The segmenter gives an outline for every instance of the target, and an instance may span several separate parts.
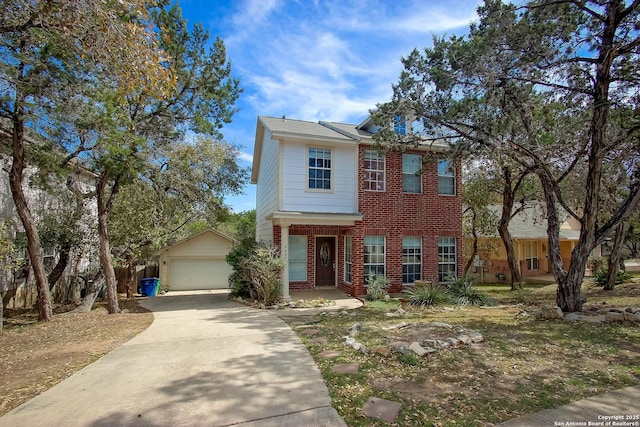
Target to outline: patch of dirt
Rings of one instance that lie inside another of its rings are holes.
[[[70,312],[76,305],[55,306],[53,321],[48,323],[37,323],[37,309],[5,309],[4,331],[0,335],[0,394],[4,397],[0,403],[0,416],[53,386],[127,341],[148,327],[153,322],[153,314],[139,305],[136,299],[118,301],[123,313],[119,314],[109,315],[103,303],[97,303],[91,313],[76,313]]]

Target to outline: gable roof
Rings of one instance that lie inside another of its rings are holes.
[[[176,247],[198,238],[206,234],[210,233],[215,236],[220,237],[228,241],[233,244],[238,243],[234,239],[229,236],[214,229],[209,228],[204,230],[186,238],[180,240],[174,243],[163,248],[159,251],[160,253]]]
[[[520,210],[511,220],[508,228],[512,238],[521,239],[547,239],[547,217],[546,204],[539,202],[528,202],[524,209]],[[561,225],[559,236],[561,240],[579,240],[580,230],[572,227],[568,220],[572,217],[563,209],[560,209],[558,213]],[[502,205],[491,205],[487,207],[497,218],[501,217]]]
[[[370,116],[358,125],[345,123],[321,121],[317,122],[290,119],[283,116],[279,118],[267,116],[258,116],[254,144],[253,162],[251,176],[251,183],[257,183],[265,131],[267,130],[271,133],[272,139],[278,140],[285,139],[303,139],[312,141],[351,144],[358,144],[362,143],[369,144],[373,143],[373,123]],[[434,151],[443,151],[449,148],[447,144],[434,140],[427,140],[417,148]]]

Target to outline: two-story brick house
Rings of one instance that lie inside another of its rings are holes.
[[[279,247],[285,266],[283,274],[283,297],[289,298],[289,289],[312,289],[319,286],[335,286],[352,295],[365,294],[367,278],[372,274],[387,276],[391,285],[390,292],[400,292],[403,285],[422,279],[444,281],[450,273],[459,274],[462,237],[462,211],[460,167],[436,155],[447,147],[434,142],[403,152],[382,152],[374,149],[372,136],[375,129],[370,119],[359,125],[326,122],[312,122],[260,116],[257,121],[252,177],[252,183],[257,184],[257,240]]]

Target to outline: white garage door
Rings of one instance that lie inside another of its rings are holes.
[[[170,268],[169,277],[171,290],[194,290],[217,289],[224,289],[228,288],[228,278],[232,271],[231,267],[226,263],[224,259],[177,259],[170,261]]]

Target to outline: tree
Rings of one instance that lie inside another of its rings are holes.
[[[38,129],[44,122],[53,118],[53,111],[73,97],[78,79],[96,79],[96,69],[109,70],[112,80],[123,93],[131,93],[141,81],[152,82],[157,91],[165,86],[166,71],[158,65],[159,56],[155,38],[151,37],[142,15],[147,1],[112,2],[103,0],[88,3],[80,0],[55,0],[49,1],[16,0],[0,3],[0,75],[2,82],[0,89],[0,116],[11,122],[12,158],[10,181],[12,196],[27,237],[27,247],[38,291],[39,320],[51,321],[52,311],[46,274],[42,259],[42,248],[35,221],[23,188],[27,146],[25,136],[29,128]]]
[[[557,304],[566,312],[580,311],[584,302],[580,290],[589,253],[622,221],[629,217],[640,202],[640,171],[637,164],[639,123],[637,109],[640,36],[637,27],[640,2],[550,0],[530,1],[519,7],[492,0],[488,0],[478,9],[480,20],[471,26],[468,36],[434,39],[434,46],[421,52],[416,50],[403,60],[404,68],[391,102],[378,106],[376,122],[384,127],[380,137],[392,139],[391,119],[398,114],[420,118],[424,129],[434,137],[443,138],[460,150],[488,149],[499,156],[508,156],[538,177],[547,207],[549,248],[548,256],[557,284]],[[598,226],[600,207],[599,194],[604,180],[603,165],[609,153],[618,153],[626,160],[625,165],[630,184],[628,195],[618,203],[609,219]],[[561,207],[582,223],[580,238],[572,253],[569,268],[565,270],[560,252],[558,211]],[[582,185],[584,192],[576,208],[570,205],[563,192],[563,182],[584,170]]]
[[[199,24],[190,31],[178,5],[169,7],[164,3],[160,7],[151,9],[150,17],[158,36],[159,45],[164,53],[162,64],[174,79],[168,91],[145,90],[144,86],[136,92],[123,93],[113,90],[109,76],[102,80],[88,82],[84,90],[95,103],[88,106],[82,97],[70,103],[74,110],[61,110],[66,117],[72,117],[72,126],[60,130],[72,155],[82,157],[99,176],[97,183],[98,227],[101,259],[107,290],[109,313],[119,312],[109,230],[109,220],[120,192],[123,188],[139,179],[148,180],[155,188],[181,200],[196,203],[205,210],[222,205],[222,194],[238,191],[246,179],[246,171],[241,172],[227,154],[237,151],[218,148],[231,146],[219,142],[223,125],[231,121],[235,102],[240,93],[239,82],[232,77],[223,41],[218,37],[207,51],[209,35]],[[195,138],[190,142],[189,137],[195,134]]]

